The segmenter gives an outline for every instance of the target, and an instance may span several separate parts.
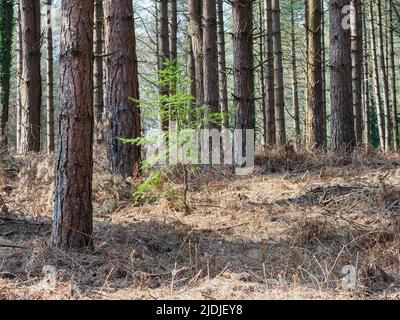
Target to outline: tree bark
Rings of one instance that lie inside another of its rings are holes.
[[[363,44],[364,48],[364,61],[363,63],[364,67],[363,72],[364,70],[364,75],[363,79],[364,87],[363,91],[364,99],[364,106],[363,110],[364,114],[363,121],[364,119],[364,144],[369,151],[371,144],[371,132],[370,109],[370,74],[369,63],[370,53],[369,55],[370,50],[368,44],[370,40],[368,37],[366,25],[366,15],[364,14],[362,18],[363,20],[363,24],[364,40]]]
[[[47,51],[47,78],[46,76],[47,84],[47,123],[47,152],[50,154],[55,151],[55,137],[54,114],[54,82],[53,59],[53,41],[52,18],[52,0],[47,0],[46,4],[47,8],[46,18],[46,29]]]
[[[265,79],[266,97],[265,95],[266,111],[266,143],[267,147],[276,146],[276,136],[275,113],[275,91],[274,86],[275,82],[274,73],[274,62],[273,41],[272,8],[272,0],[265,0],[264,4],[265,16],[265,21],[266,37],[265,41],[266,45],[266,50]]]
[[[308,56],[308,60],[307,111],[307,148],[310,150],[322,150],[324,147],[324,123],[323,96],[322,61],[321,20],[321,0],[308,0],[308,9],[309,15],[308,20],[309,26],[308,30],[309,38],[308,44],[309,44],[307,56]]]
[[[168,0],[160,0],[159,24],[160,38],[160,71],[163,72],[168,68],[168,61],[170,58],[169,33],[168,5]],[[161,125],[162,131],[168,131],[169,127],[169,111],[167,106],[163,102],[161,105]],[[162,81],[160,88],[160,95],[165,97],[170,95],[170,87],[166,81]]]
[[[385,58],[384,41],[383,22],[382,15],[382,4],[381,0],[377,0],[378,22],[378,49],[379,67],[379,71],[381,76],[383,88],[383,96],[382,94],[384,110],[385,127],[385,138],[384,149],[387,154],[390,152],[391,132],[390,109],[388,80],[386,66]]]
[[[203,41],[202,18],[202,2],[197,0],[188,0],[189,20],[189,33],[191,37],[195,63],[196,83],[196,102],[197,106],[202,106],[204,103],[204,79],[203,56]]]
[[[224,13],[223,0],[217,0],[218,10],[218,32],[219,54],[219,69],[220,91],[220,103],[221,107],[220,107],[222,114],[222,126],[225,128],[229,128],[228,102],[227,79],[226,57],[225,40],[225,34]]]
[[[284,82],[283,73],[283,57],[281,39],[281,23],[280,18],[281,14],[280,7],[280,0],[272,0],[272,25],[274,60],[274,68],[275,90],[275,103],[276,125],[276,138],[277,144],[282,146],[286,144],[285,112]]]
[[[20,3],[18,0],[16,3],[17,16],[16,27],[16,59],[17,80],[16,97],[16,149],[19,153],[21,149],[20,143],[21,145],[21,114],[22,110],[21,101],[21,90],[22,68],[22,37],[21,20],[21,16]]]
[[[58,144],[55,184],[55,201],[52,242],[58,248],[64,250],[84,250],[93,248],[93,237],[92,179],[93,167],[93,129],[94,125],[93,102],[93,21],[94,1],[69,0],[62,1],[60,62],[61,80],[59,131],[60,136]]]
[[[253,4],[253,0],[235,0],[233,3],[233,33],[234,55],[234,105],[236,112],[236,128],[241,130],[254,129],[254,95],[253,72],[254,57],[253,56],[253,13],[252,15]],[[245,139],[242,140],[245,144]]]
[[[102,121],[104,109],[104,79],[103,52],[104,54],[103,45],[104,19],[104,15],[103,0],[95,0],[94,19],[94,88],[94,102],[95,124],[95,138],[96,142],[101,143],[103,139],[103,132],[104,130]]]
[[[215,115],[219,114],[219,79],[217,69],[218,71],[218,48],[217,41],[218,43],[217,30],[217,19],[216,0],[203,0],[203,23],[204,21],[203,30],[204,65],[204,93],[205,105],[207,106],[209,114]],[[216,128],[221,126],[214,121],[209,121],[209,128]]]
[[[393,131],[394,151],[399,153],[399,139],[398,116],[397,92],[396,66],[395,61],[394,31],[393,7],[393,1],[389,1],[389,22],[390,20],[389,29],[390,65],[391,73],[392,102],[393,122]]]
[[[124,143],[119,139],[134,139],[141,136],[141,119],[137,101],[139,97],[138,65],[136,51],[136,41],[132,1],[128,0],[106,0],[104,8],[105,16],[105,32],[106,64],[107,82],[106,87],[107,99],[106,97],[107,131],[107,143],[108,157],[111,169],[115,173],[127,177],[133,176],[138,173],[139,166],[141,159],[141,151],[139,146],[131,143]]]
[[[353,150],[355,146],[354,123],[352,100],[351,38],[350,30],[342,27],[342,22],[345,17],[342,12],[342,8],[350,4],[350,0],[330,0],[330,24],[331,28],[330,37],[330,43],[331,79],[332,122],[332,149],[334,153],[340,154],[343,152],[349,152]]]
[[[294,2],[295,1],[291,0],[291,50],[292,84],[292,98],[294,115],[295,131],[295,142],[297,147],[299,148],[301,143],[300,115],[299,96],[298,86],[297,71],[297,60],[296,49],[295,26],[295,19],[294,6]]]
[[[378,122],[378,126],[380,142],[380,146],[383,151],[385,150],[385,139],[384,118],[382,108],[381,89],[379,77],[379,71],[377,52],[376,30],[375,29],[373,4],[372,1],[369,4],[369,14],[371,37],[372,53],[373,67],[374,89],[374,94],[375,104]]]
[[[362,10],[361,0],[351,0],[351,4],[352,8],[351,12],[352,16],[351,20],[351,35],[352,41],[351,45],[352,55],[352,78],[353,100],[354,126],[357,146],[362,143],[362,86],[363,80],[362,71],[363,55]]]
[[[22,66],[21,89],[21,120],[20,153],[26,153],[31,151],[40,152],[40,125],[41,103],[41,81],[40,58],[40,2],[36,0],[20,0],[22,39]]]
[[[0,145],[2,147],[7,148],[8,142],[8,132],[7,132],[9,117],[10,93],[11,64],[12,62],[12,44],[14,9],[12,1],[2,1],[0,12],[0,62],[0,94],[1,116]]]

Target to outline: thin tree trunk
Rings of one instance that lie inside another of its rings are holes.
[[[107,141],[108,157],[112,171],[125,177],[135,176],[140,172],[138,171],[141,158],[141,152],[140,147],[134,144],[121,142],[119,138],[130,139],[135,139],[141,137],[141,122],[140,113],[137,102],[139,95],[138,65],[136,51],[136,42],[132,0],[105,0],[104,13],[105,11],[105,37],[107,81],[106,88],[107,95],[106,106],[107,121],[108,125],[107,132]]]
[[[391,130],[390,114],[389,91],[388,80],[386,68],[384,44],[383,22],[382,17],[382,4],[381,0],[377,0],[378,18],[378,47],[379,69],[383,86],[383,96],[382,94],[384,110],[385,128],[385,140],[384,149],[387,154],[390,152]]]
[[[364,44],[364,75],[363,79],[364,87],[363,94],[364,92],[364,118],[363,116],[364,124],[364,143],[368,151],[371,146],[371,133],[370,110],[370,80],[369,59],[370,57],[369,52],[370,52],[368,43],[369,42],[366,25],[366,15],[364,14],[362,18],[363,20],[364,41],[363,46]]]
[[[177,4],[177,0],[171,0],[171,24],[170,45],[170,60],[175,63],[177,62],[178,54],[177,50],[178,30],[178,23]]]
[[[95,0],[94,19],[95,28],[94,29],[94,55],[95,53],[94,62],[94,101],[95,123],[95,136],[96,142],[101,143],[103,139],[103,132],[104,130],[102,120],[104,109],[104,76],[103,69],[104,71],[103,60],[103,42],[104,20],[104,15],[103,0]]]
[[[350,30],[342,27],[342,23],[344,16],[342,12],[342,8],[350,4],[350,0],[330,0],[330,22],[331,30],[330,34],[331,68],[331,90],[332,112],[332,149],[335,153],[339,154],[345,151],[349,152],[355,147],[354,120],[352,101],[352,97],[351,38]]]
[[[378,122],[378,126],[380,142],[381,149],[384,151],[385,149],[385,137],[384,120],[382,108],[382,104],[380,84],[378,66],[377,50],[376,33],[375,29],[373,5],[371,0],[369,7],[369,15],[371,35],[372,53],[373,67],[374,89],[374,94],[376,110]]]
[[[216,0],[203,0],[203,20],[204,24],[203,29],[203,38],[204,60],[204,92],[205,104],[208,109],[208,113],[215,115],[219,114],[219,79],[217,69],[218,71],[218,52],[217,21]],[[209,128],[216,128],[220,125],[214,121],[209,121]]]
[[[189,20],[189,33],[191,37],[195,63],[196,83],[196,102],[197,106],[201,107],[204,103],[204,79],[203,56],[203,41],[202,18],[202,2],[197,0],[188,0]]]
[[[393,7],[393,3],[394,2],[390,1],[389,8],[389,18],[390,22],[389,29],[390,63],[391,75],[392,101],[393,123],[393,131],[394,151],[399,153],[399,143],[398,116],[397,93],[397,89],[396,68],[395,59],[394,36],[394,30]]]
[[[17,16],[16,27],[17,31],[16,34],[17,38],[16,39],[17,47],[16,51],[17,59],[16,63],[17,77],[16,100],[16,149],[17,153],[21,153],[21,114],[22,110],[21,101],[21,90],[22,68],[22,38],[21,19],[21,15],[20,4],[19,0],[16,4]]]
[[[0,56],[0,95],[1,115],[0,146],[7,148],[8,142],[8,132],[7,132],[9,117],[10,93],[11,64],[12,62],[12,43],[13,27],[14,9],[12,1],[2,1],[0,19],[1,23],[0,28],[0,49],[1,47]]]
[[[228,102],[227,79],[226,57],[225,40],[224,17],[224,13],[223,0],[217,0],[218,10],[218,26],[219,60],[219,69],[220,91],[220,103],[221,107],[220,107],[222,114],[222,124],[224,128],[229,128]]]
[[[41,103],[41,81],[40,58],[40,2],[36,0],[20,0],[21,12],[22,46],[22,68],[21,91],[21,138],[20,153],[26,153],[31,151],[40,152],[40,125]]]
[[[296,50],[295,27],[294,4],[295,1],[291,0],[291,55],[292,77],[292,96],[294,116],[295,130],[295,135],[296,147],[300,147],[301,142],[300,119],[299,95],[298,89],[297,70],[297,59]]]
[[[58,248],[65,250],[84,250],[93,248],[93,237],[92,177],[93,171],[93,132],[94,126],[93,103],[93,23],[94,1],[68,0],[70,1],[62,1],[60,64],[61,84],[60,103],[61,111],[59,121],[60,136],[57,157],[55,184],[55,200],[52,242]]]
[[[161,72],[165,71],[168,67],[168,63],[167,62],[170,58],[169,33],[168,5],[168,0],[160,0],[159,26],[160,30],[160,70]],[[162,131],[167,132],[169,128],[169,111],[168,107],[162,102],[161,109],[161,125]],[[162,81],[160,89],[161,96],[169,96],[170,92],[170,87],[166,81]]]
[[[267,145],[267,129],[266,106],[266,101],[265,97],[266,93],[265,84],[265,63],[264,58],[265,54],[264,43],[265,36],[264,35],[264,15],[263,0],[259,0],[258,4],[259,14],[259,51],[260,71],[259,69],[260,75],[260,80],[261,102],[262,122],[263,128],[262,126],[263,140],[263,146],[266,151]]]
[[[326,95],[327,90],[326,69],[326,56],[325,33],[325,10],[324,1],[326,0],[321,0],[321,29],[322,51],[322,77],[323,87],[322,91],[323,107],[323,133],[324,145],[326,148],[327,142],[328,132],[327,127],[328,129],[327,116],[327,93]]]
[[[362,7],[361,0],[351,0],[351,7],[352,5],[351,13],[352,17],[351,17],[352,57],[352,80],[353,100],[354,126],[357,146],[362,143],[362,71],[363,48],[362,25]]]
[[[323,86],[322,75],[321,22],[321,0],[308,0],[308,9],[309,15],[308,19],[309,27],[309,34],[308,61],[307,112],[307,148],[310,150],[322,150],[324,147],[324,128],[323,124],[324,118],[323,111]]]
[[[47,51],[47,114],[47,152],[50,154],[54,152],[55,148],[55,143],[54,138],[55,138],[54,115],[54,83],[53,60],[53,42],[52,19],[52,0],[47,0],[46,4],[47,6],[47,25],[46,29]]]
[[[266,53],[265,76],[265,82],[266,94],[265,98],[266,108],[266,138],[267,142],[266,143],[267,147],[276,146],[276,135],[275,112],[275,92],[274,85],[275,81],[274,74],[274,64],[273,41],[273,36],[272,13],[272,0],[265,0],[264,5],[265,15],[266,33],[266,37],[265,41],[266,45]]]
[[[280,17],[281,13],[280,8],[280,0],[272,0],[272,11],[273,31],[274,65],[275,93],[275,102],[276,124],[276,140],[279,146],[286,145],[285,111],[284,85],[283,70],[283,57],[281,39],[281,24]]]

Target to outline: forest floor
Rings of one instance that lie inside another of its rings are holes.
[[[229,168],[200,168],[190,176],[189,200],[191,211],[188,216],[182,209],[182,179],[178,168],[160,185],[160,197],[155,203],[134,205],[132,195],[139,181],[121,179],[110,174],[105,168],[104,152],[100,150],[96,154],[94,174],[95,252],[88,254],[63,253],[51,247],[50,242],[53,193],[53,172],[54,160],[44,155],[21,157],[1,154],[0,194],[4,202],[0,207],[0,299],[372,299],[400,299],[400,161],[395,157],[388,159],[375,155],[358,155],[347,162],[328,155],[314,155],[286,150],[256,157],[257,167],[253,175],[245,177],[234,176]]]

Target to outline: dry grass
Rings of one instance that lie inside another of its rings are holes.
[[[53,192],[53,160],[43,155],[20,158],[2,156],[0,176],[2,194],[10,213],[0,213],[0,243],[15,247],[0,247],[0,299],[269,299],[365,299],[369,298],[400,299],[400,206],[399,161],[394,157],[387,160],[376,154],[353,155],[350,159],[335,158],[331,155],[314,155],[286,149],[258,156],[256,172],[249,177],[235,177],[229,168],[199,168],[190,178],[190,195],[191,215],[186,215],[175,198],[164,198],[152,204],[133,206],[132,193],[139,181],[123,180],[110,174],[105,167],[104,153],[100,150],[95,165],[94,192],[96,252],[88,255],[62,253],[49,246]],[[181,173],[178,167],[162,185],[178,194],[183,190]],[[357,282],[351,290],[343,286],[343,269],[346,265],[354,267]],[[52,280],[49,265],[56,269],[56,278]]]

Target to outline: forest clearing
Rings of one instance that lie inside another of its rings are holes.
[[[138,206],[132,204],[135,181],[121,181],[106,170],[105,155],[96,160],[94,178],[95,251],[91,254],[67,254],[53,248],[49,243],[53,200],[53,178],[46,169],[55,163],[45,155],[18,158],[8,157],[1,163],[2,173],[6,176],[1,189],[8,191],[0,217],[1,299],[239,299],[398,299],[400,292],[399,271],[400,260],[399,215],[399,159],[382,159],[376,155],[361,156],[352,163],[331,156],[275,152],[267,157],[258,155],[256,170],[252,176],[238,177],[228,168],[203,168],[193,175],[189,194],[191,215],[186,215],[182,207],[183,182],[178,173],[169,177],[159,188],[175,190],[175,197],[161,197],[156,203]],[[352,288],[345,287],[343,267],[354,266],[357,275],[356,286]],[[43,285],[46,276],[43,267],[56,266],[56,276],[51,284]]]

